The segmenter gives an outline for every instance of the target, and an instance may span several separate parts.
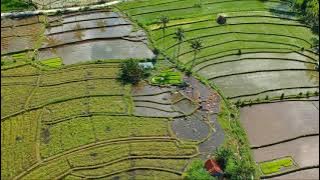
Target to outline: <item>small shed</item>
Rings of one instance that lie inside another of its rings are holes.
[[[139,63],[139,66],[144,69],[153,69],[154,67],[152,62],[142,62],[144,63]]]
[[[208,172],[213,176],[221,176],[223,175],[223,171],[221,169],[219,165],[216,161],[212,159],[208,159],[205,163],[205,167]]]

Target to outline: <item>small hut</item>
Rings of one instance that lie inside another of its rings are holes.
[[[212,159],[208,159],[205,163],[205,167],[208,172],[213,176],[221,176],[223,175],[223,171],[221,169],[219,165],[216,161]]]

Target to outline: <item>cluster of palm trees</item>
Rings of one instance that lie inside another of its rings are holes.
[[[189,43],[191,48],[193,49],[194,55],[192,62],[192,65],[191,65],[189,70],[192,71],[190,70],[194,67],[196,58],[197,58],[197,53],[200,52],[203,47],[202,42],[200,39],[194,39],[187,42]],[[182,42],[185,40],[185,34],[184,30],[180,27],[179,27],[174,34],[174,39],[176,39],[178,43],[178,44],[177,50],[175,56],[177,62],[179,62],[179,58],[181,47]],[[162,16],[158,19],[160,19],[161,27],[163,34],[162,41],[163,47],[165,50],[165,40],[167,24],[168,24],[170,20],[169,19],[167,16]]]

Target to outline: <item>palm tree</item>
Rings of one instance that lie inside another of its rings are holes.
[[[163,31],[163,45],[165,49],[165,46],[164,41],[165,43],[164,39],[165,35],[165,30],[167,26],[167,23],[169,23],[169,18],[166,16],[161,16],[160,19],[160,23],[163,25],[161,27]]]
[[[185,31],[181,28],[178,28],[175,33],[175,34],[174,38],[177,39],[178,43],[178,47],[176,57],[178,63],[180,52],[181,44],[185,37],[184,32]]]
[[[194,52],[194,56],[190,70],[194,67],[194,65],[196,58],[197,53],[200,51],[203,46],[202,45],[202,41],[200,39],[196,39],[189,42],[190,43],[190,47],[192,48]]]

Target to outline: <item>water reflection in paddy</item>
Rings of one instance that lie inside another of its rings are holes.
[[[55,33],[59,33],[67,31],[72,31],[81,29],[94,28],[98,28],[107,26],[122,25],[129,25],[129,23],[127,20],[120,18],[110,18],[108,19],[97,19],[88,21],[78,22],[73,22],[65,24],[64,24],[61,26],[50,27],[46,30],[45,34],[48,35]]]
[[[110,27],[102,29],[95,29],[81,30],[69,32],[58,34],[47,36],[47,39],[42,46],[43,47],[49,47],[53,46],[58,45],[75,42],[92,39],[103,38],[118,38],[129,35],[132,29],[132,25],[123,25],[125,26],[120,26]]]
[[[118,40],[110,40],[106,41],[104,40],[84,42],[76,44],[68,45],[61,46],[53,49],[45,49],[40,51],[39,55],[40,59],[45,59],[53,57],[62,57],[64,64],[71,64],[86,61],[101,59],[117,59],[140,58],[152,58],[153,54],[151,50],[142,42],[133,42],[125,40],[120,39]]]

